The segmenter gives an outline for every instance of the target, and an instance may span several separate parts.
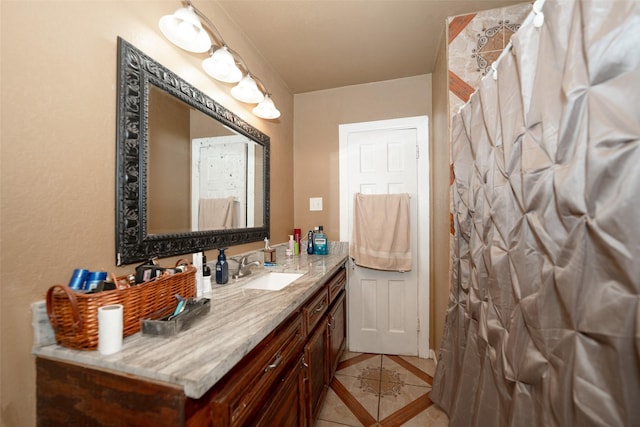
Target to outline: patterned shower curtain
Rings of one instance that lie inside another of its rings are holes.
[[[512,49],[498,62],[496,79],[488,76],[468,102],[454,118],[452,126],[452,153],[455,175],[452,194],[455,226],[450,298],[431,399],[449,414],[450,426],[640,426],[640,0],[548,0],[543,4],[544,23],[538,28],[530,18],[511,39]]]

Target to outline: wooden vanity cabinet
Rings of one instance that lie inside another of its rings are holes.
[[[344,349],[346,340],[346,294],[344,290],[346,283],[346,270],[342,267],[329,281],[321,291],[304,306],[303,313],[322,313],[322,319],[316,322],[317,325],[307,340],[304,350],[304,357],[305,367],[307,371],[305,389],[306,412],[308,425],[312,426],[317,418],[330,383],[335,373],[339,357]],[[329,309],[320,311],[321,303]]]
[[[114,425],[195,426],[276,426],[296,427],[313,426],[345,345],[346,331],[346,300],[345,295],[346,271],[343,266],[329,281],[271,333],[198,400],[186,396],[181,388],[174,385],[158,383],[133,376],[86,366],[38,357],[36,361],[37,373],[37,425]]]
[[[171,427],[182,426],[305,426],[307,417],[304,412],[302,354],[305,339],[302,318],[298,310],[270,334],[215,385],[199,399],[188,398],[181,388],[126,375],[40,357],[36,359],[37,375],[37,426],[82,425],[92,426],[111,425]]]
[[[301,361],[298,369],[293,369],[281,382],[276,393],[272,398],[270,403],[258,418],[255,425],[267,427],[281,426],[300,427],[306,426],[306,421],[304,401],[302,393],[304,378],[304,374]]]
[[[329,362],[327,383],[330,383],[336,371],[340,356],[346,347],[346,333],[347,329],[346,306],[346,284],[347,280],[346,273],[344,266],[329,282],[329,299],[331,306],[328,315],[328,364]]]
[[[259,420],[265,407],[270,408],[269,414],[273,417],[281,413],[277,406],[282,405],[286,412],[293,397],[282,390],[283,385],[290,386],[293,380],[288,377],[298,375],[300,371],[300,356],[305,339],[301,316],[296,314],[254,349],[219,382],[207,396],[210,405],[211,421],[214,426],[227,426],[258,425],[253,420]],[[286,409],[283,402],[278,400],[287,397]]]
[[[304,391],[305,399],[305,407],[309,425],[313,425],[313,421],[317,418],[323,400],[326,394],[328,386],[327,377],[327,364],[328,329],[323,318],[322,324],[317,327],[308,339],[304,349],[304,360],[306,371],[306,386]]]
[[[304,327],[305,333],[308,337],[317,325],[324,319],[329,305],[329,296],[327,287],[324,287],[318,292],[306,303],[302,306],[302,312],[304,320]]]
[[[327,383],[330,383],[336,371],[340,356],[344,350],[346,345],[346,329],[347,325],[346,316],[346,291],[342,291],[333,304],[328,316],[328,338],[329,356],[328,361],[329,365]]]
[[[342,266],[318,292],[303,304],[297,315],[275,331],[247,356],[214,388],[220,392],[208,393],[211,411],[211,420],[214,426],[258,425],[263,426],[312,426],[317,417],[346,341],[346,270]]]

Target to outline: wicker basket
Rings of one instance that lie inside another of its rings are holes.
[[[140,324],[139,320],[164,307],[175,305],[177,301],[174,295],[178,294],[185,299],[195,297],[196,293],[195,276],[196,268],[190,265],[185,272],[162,276],[126,289],[119,289],[87,294],[75,292],[65,285],[54,285],[48,290],[46,299],[48,316],[55,333],[58,344],[69,348],[83,350],[95,350],[98,346],[98,308],[105,305],[116,304],[123,304],[123,333],[125,337],[140,331]]]

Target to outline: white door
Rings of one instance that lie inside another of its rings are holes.
[[[235,136],[213,137],[201,138],[192,140],[192,174],[191,197],[192,203],[191,218],[193,231],[198,231],[198,207],[201,199],[234,197],[235,226],[245,227],[247,220],[245,212],[249,211],[246,203],[253,201],[253,196],[247,198],[248,184],[253,185],[254,181],[252,177],[248,180],[246,176],[247,170],[254,170],[253,159],[247,151],[247,139],[239,135]]]
[[[428,201],[429,197],[428,178],[428,122],[426,116],[410,118],[351,124],[340,126],[340,159],[341,241],[351,241],[353,209],[353,197],[355,193],[378,194],[410,193],[410,199],[412,263],[412,271],[403,273],[382,271],[358,267],[350,260],[348,293],[348,346],[350,351],[359,352],[428,356],[428,287],[428,248],[429,244],[428,227],[429,223]]]

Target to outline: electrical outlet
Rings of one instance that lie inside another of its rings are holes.
[[[323,201],[322,197],[316,197],[314,198],[310,198],[309,201],[309,207],[310,211],[322,211],[323,209]]]

